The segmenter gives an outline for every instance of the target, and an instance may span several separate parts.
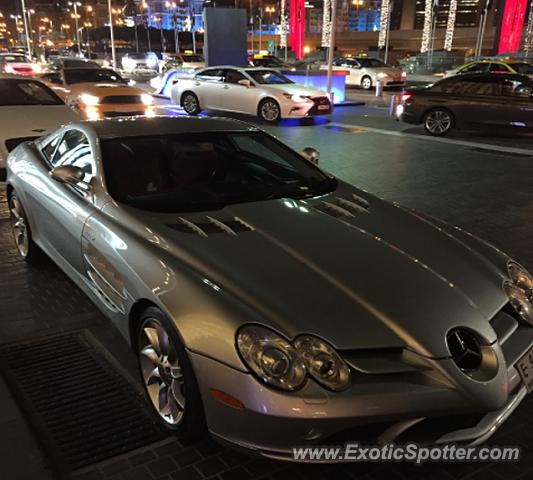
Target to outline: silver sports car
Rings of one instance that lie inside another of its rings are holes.
[[[8,193],[14,235],[20,255],[35,263],[44,252],[58,264],[119,329],[138,355],[140,374],[150,401],[164,425],[184,436],[197,434],[205,425],[215,438],[275,458],[289,458],[294,445],[339,443],[340,439],[381,443],[408,441],[478,443],[487,439],[515,409],[533,385],[533,278],[524,268],[493,247],[455,227],[386,202],[329,175],[313,164],[318,152],[308,149],[301,155],[255,127],[223,118],[121,118],[70,124],[37,141],[20,144],[8,157]]]

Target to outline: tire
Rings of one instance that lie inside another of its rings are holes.
[[[33,240],[31,230],[23,207],[16,193],[12,192],[8,198],[8,202],[10,213],[11,227],[13,236],[18,253],[28,264],[35,265],[40,265],[45,257],[44,252],[37,246]]]
[[[258,109],[258,116],[264,121],[268,123],[277,123],[281,118],[281,109],[279,103],[275,100],[271,98],[267,98],[262,100],[259,104]]]
[[[149,307],[142,314],[138,325],[137,334],[136,352],[141,379],[150,404],[157,417],[166,428],[173,431],[181,438],[185,440],[193,440],[205,435],[206,430],[203,405],[194,372],[186,351],[172,322],[157,307]]]
[[[361,87],[366,90],[369,90],[373,87],[372,80],[369,76],[364,76],[361,80]]]
[[[192,92],[183,92],[180,103],[183,108],[188,115],[198,115],[201,111],[200,103],[198,97]]]
[[[441,108],[430,109],[424,116],[423,121],[424,128],[430,135],[437,136],[442,136],[447,134],[455,126],[455,120],[453,115],[448,109]]]

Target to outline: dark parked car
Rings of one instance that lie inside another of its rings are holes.
[[[403,121],[414,124],[423,124],[428,133],[439,136],[446,134],[453,128],[476,128],[493,126],[500,127],[513,127],[525,129],[533,129],[533,81],[526,76],[517,74],[467,74],[444,79],[428,87],[409,89],[404,93],[401,104],[397,110],[397,116]]]

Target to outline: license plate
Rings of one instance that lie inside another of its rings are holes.
[[[330,107],[327,105],[319,105],[318,108],[318,110],[329,110]]]
[[[533,390],[533,346],[515,365],[527,389],[528,393],[531,393]]]

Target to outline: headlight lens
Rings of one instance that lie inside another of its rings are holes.
[[[504,288],[509,298],[511,304],[516,311],[521,317],[523,319],[531,325],[533,325],[533,278],[529,272],[516,262],[508,262],[508,274],[512,282],[507,282],[504,284]]]
[[[83,94],[80,96],[80,100],[84,105],[89,106],[93,106],[98,104],[100,99],[96,96],[88,94]]]
[[[148,94],[142,94],[141,97],[141,101],[146,105],[151,105],[153,102],[154,101],[152,96]]]
[[[382,79],[387,77],[388,75],[385,73],[381,72],[380,71],[377,75],[378,78]]]
[[[305,335],[297,338],[294,343],[295,347],[304,359],[308,372],[318,383],[331,390],[340,391],[346,388],[350,383],[350,370],[344,361],[330,345],[321,339],[309,335]]]
[[[237,336],[237,348],[245,364],[264,382],[287,391],[293,391],[302,386],[306,379],[306,367],[300,355],[288,341],[271,330],[257,326],[246,326],[240,330]]]
[[[308,100],[307,98],[300,95],[295,95],[288,93],[283,93],[284,96],[290,100],[296,103],[302,103],[307,101]]]

